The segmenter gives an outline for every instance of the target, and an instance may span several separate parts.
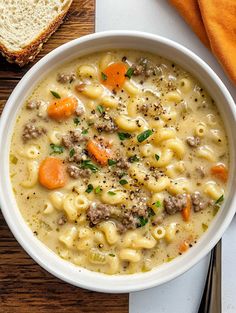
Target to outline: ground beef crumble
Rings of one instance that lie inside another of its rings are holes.
[[[79,143],[86,142],[88,140],[87,136],[83,135],[81,131],[82,130],[76,129],[78,130],[70,131],[66,134],[62,136],[62,143],[64,147],[70,149],[72,148]]]
[[[187,195],[185,194],[180,194],[176,196],[169,196],[165,198],[164,199],[164,207],[166,212],[171,215],[183,210],[184,207],[186,207],[187,201]]]
[[[200,138],[198,137],[194,137],[195,136],[191,137],[188,137],[186,140],[187,144],[191,147],[194,148],[198,146],[199,144],[200,146]]]
[[[134,229],[140,226],[140,222],[139,218],[141,217],[144,218],[148,218],[148,208],[146,203],[146,199],[144,199],[140,198],[140,201],[138,205],[134,205],[131,209],[127,210],[125,210],[122,216],[121,224],[123,225],[123,232],[128,230],[129,229]]]
[[[57,81],[60,83],[64,84],[66,83],[70,83],[76,80],[76,74],[74,73],[64,74],[66,73],[58,73],[57,77]]]
[[[194,210],[194,212],[197,212],[202,210],[206,208],[209,203],[203,199],[200,193],[200,192],[197,191],[195,192],[191,195],[192,205],[192,206]]]
[[[122,231],[122,233],[129,229],[133,229],[137,228],[138,222],[139,222],[138,219],[137,215],[135,215],[129,210],[128,210],[124,212],[123,217],[121,221],[122,228],[121,226],[119,229],[121,233]]]
[[[67,223],[67,219],[65,215],[63,215],[59,217],[57,221],[57,224],[60,226],[62,226]]]
[[[121,212],[116,210],[115,206],[105,204],[93,202],[90,206],[87,211],[87,218],[90,222],[91,227],[92,226],[96,225],[105,220],[112,218],[116,223],[119,231],[122,233],[130,229],[134,229],[140,226],[139,217],[148,218],[148,208],[146,203],[147,199],[145,198],[139,198],[138,205],[134,205],[129,210],[124,207],[121,208]]]
[[[71,164],[68,164],[67,168],[67,172],[69,175],[71,177],[75,179],[82,178],[86,178],[88,179],[90,177],[91,173],[92,172],[88,169],[81,169],[75,165]]]
[[[90,224],[90,226],[92,226],[96,225],[102,221],[105,220],[109,219],[110,215],[111,217],[112,206],[105,204],[103,204],[94,202],[92,203],[91,203],[87,211],[87,219],[89,220]]]
[[[82,148],[83,147],[78,146],[74,146],[70,151],[69,155],[67,159],[68,162],[77,163],[77,164],[81,162],[81,161],[86,159],[87,157],[87,156]]]
[[[116,165],[116,167],[123,170],[127,170],[129,168],[129,164],[127,160],[126,162],[126,159],[121,157],[121,158],[118,159]]]
[[[146,77],[150,77],[152,75],[156,76],[157,75],[161,75],[162,71],[161,72],[161,68],[155,65],[148,59],[144,57],[141,57],[137,62],[132,65],[133,70],[133,75],[136,76],[142,75]]]
[[[203,178],[206,176],[206,172],[204,168],[205,167],[200,166],[198,167],[196,167],[195,170],[200,177]]]
[[[114,121],[112,117],[105,113],[94,125],[94,127],[99,131],[97,132],[102,132],[113,133],[118,130],[118,128]]]
[[[163,221],[165,217],[165,213],[163,213],[153,218],[152,225],[154,226],[162,224]]]
[[[187,200],[187,195],[185,194],[180,194],[176,196],[171,196],[164,198],[164,202],[163,202],[166,213],[171,215],[176,213],[182,211],[185,206],[186,208]],[[197,191],[192,194],[191,195],[191,206],[194,211],[194,212],[198,212],[210,206],[214,205],[214,202],[204,199],[200,193],[200,192]]]
[[[23,129],[22,138],[24,142],[27,142],[28,140],[35,139],[43,135],[47,132],[45,128],[37,126],[34,125],[35,121],[32,120],[32,121],[26,124],[25,125]]]
[[[82,116],[85,112],[85,109],[83,105],[81,104],[83,103],[78,103],[77,107],[75,111],[75,113],[78,117]]]
[[[39,109],[40,105],[41,105],[42,101],[38,100],[30,100],[32,101],[28,101],[26,105],[26,108],[30,110],[37,109]]]

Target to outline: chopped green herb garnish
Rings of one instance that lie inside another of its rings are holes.
[[[91,122],[87,121],[88,126],[90,126],[94,125],[94,122]]]
[[[118,162],[116,160],[108,159],[108,165],[111,166],[116,164]]]
[[[122,141],[126,139],[129,139],[131,136],[131,134],[127,133],[118,132],[119,139]]]
[[[56,98],[59,99],[62,97],[55,91],[50,90],[51,94]]]
[[[125,75],[127,77],[130,79],[134,72],[134,69],[130,67],[127,71]]]
[[[155,157],[157,161],[160,159],[160,156],[156,154],[155,153]]]
[[[105,110],[103,106],[102,105],[98,105],[96,108],[99,113],[102,114]]]
[[[223,194],[216,200],[215,204],[219,204],[223,202],[224,200],[224,195]]]
[[[118,182],[122,185],[124,185],[128,183],[128,181],[124,179],[122,179]]]
[[[141,216],[139,218],[139,227],[141,227],[145,226],[148,222],[148,218],[145,218]]]
[[[114,196],[112,195],[116,195],[116,193],[112,191],[108,191],[108,194]]]
[[[103,81],[106,81],[107,79],[107,75],[105,73],[101,72],[101,76]]]
[[[155,214],[154,210],[153,209],[149,207],[148,210],[148,217],[154,216]]]
[[[91,160],[83,160],[82,163],[82,169],[89,169],[93,172],[95,172],[99,169],[96,165],[91,162]]]
[[[110,252],[109,256],[114,257],[115,257],[115,255],[111,253]]]
[[[128,175],[124,172],[120,174],[119,177],[120,178],[125,177],[123,176]]]
[[[144,264],[142,267],[141,271],[143,272],[147,272],[151,270],[149,266],[147,265],[149,264]]]
[[[78,126],[80,123],[80,119],[77,117],[76,116],[73,120],[75,125]]]
[[[75,153],[75,149],[73,148],[72,148],[69,153],[69,156],[72,157],[73,157]]]
[[[18,159],[15,155],[11,154],[10,157],[10,162],[15,165],[18,163]]]
[[[160,201],[159,200],[155,202],[155,206],[158,207],[158,208],[162,206]]]
[[[64,151],[64,147],[59,145],[56,145],[52,143],[51,142],[50,146],[52,150],[51,154],[62,154]]]
[[[213,209],[213,216],[215,216],[218,212],[220,208],[220,206],[219,205],[215,205]]]
[[[130,157],[129,156],[128,161],[131,163],[138,162],[139,161],[139,157],[138,159],[137,155],[135,155]]]
[[[153,131],[149,129],[145,131],[138,135],[137,138],[138,142],[140,142],[140,143],[147,139],[147,138],[153,134]]]
[[[174,259],[176,258],[174,257],[168,257],[167,260],[167,262],[170,262]]]
[[[85,129],[81,132],[83,135],[88,134],[88,129],[89,128]]]
[[[208,225],[204,223],[202,223],[202,228],[204,232],[208,229]]]
[[[100,186],[99,186],[95,188],[95,194],[99,194],[102,190]]]
[[[222,194],[215,202],[215,203],[213,207],[213,216],[215,216],[218,212],[220,208],[221,203],[224,201],[224,195]]]
[[[91,184],[90,183],[87,187],[86,191],[87,193],[91,193],[93,190],[93,185]]]

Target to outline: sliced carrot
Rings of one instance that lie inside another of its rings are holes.
[[[219,164],[214,166],[211,168],[211,174],[223,181],[223,182],[227,182],[228,176],[228,171],[225,165],[223,164]]]
[[[125,75],[127,71],[127,68],[124,63],[118,62],[120,63],[114,63],[110,65],[102,72],[101,79],[102,84],[111,89],[121,88],[124,83],[125,79]]]
[[[183,209],[181,213],[182,213],[183,220],[187,222],[187,220],[188,222],[190,218],[191,206],[191,199],[189,194],[187,194],[187,201],[186,205]]]
[[[95,158],[96,161],[102,165],[107,165],[108,163],[109,158],[111,158],[111,151],[99,142],[96,141],[91,139],[91,140],[88,141],[87,145],[87,149],[90,155]]]
[[[48,157],[42,161],[39,167],[39,180],[40,184],[48,189],[55,189],[63,187],[66,183],[67,178],[66,175],[65,167],[61,159],[56,158],[52,157]]]
[[[49,117],[53,119],[58,120],[64,119],[69,117],[75,112],[77,105],[77,100],[73,97],[67,97],[65,98],[56,100],[50,103],[47,110],[48,114]]]
[[[179,246],[179,252],[183,253],[184,252],[188,250],[189,248],[189,244],[185,239]]]

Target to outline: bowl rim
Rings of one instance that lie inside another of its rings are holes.
[[[175,278],[187,271],[208,253],[219,240],[230,223],[235,213],[236,205],[236,194],[231,200],[231,205],[225,218],[221,223],[219,228],[212,238],[202,250],[199,250],[195,257],[185,264],[171,273],[160,278],[159,281],[146,279],[145,273],[129,275],[105,275],[81,269],[86,272],[89,278],[88,282],[83,282],[75,280],[72,275],[63,274],[52,264],[47,260],[35,253],[30,243],[30,238],[26,239],[14,225],[14,220],[8,211],[7,205],[9,199],[14,198],[7,194],[7,197],[4,192],[0,192],[0,202],[2,205],[2,213],[11,231],[16,239],[28,254],[42,267],[47,271],[57,277],[73,285],[92,290],[101,292],[118,293],[122,293],[147,289],[162,284]],[[180,44],[164,37],[148,33],[137,31],[117,31],[106,31],[88,35],[73,40],[60,46],[46,55],[33,66],[23,77],[17,85],[8,100],[2,113],[0,127],[0,148],[2,144],[4,132],[4,128],[11,112],[13,108],[13,104],[21,90],[25,86],[30,85],[30,78],[42,67],[51,62],[57,55],[83,43],[104,38],[134,37],[138,40],[146,39],[152,41],[161,43],[171,47],[193,60],[206,73],[208,77],[218,88],[221,92],[230,110],[236,126],[236,114],[234,108],[234,101],[226,88],[220,79],[208,65],[194,53]],[[114,281],[118,283],[123,279],[123,285],[106,285],[101,283],[105,281],[109,284],[109,282]],[[0,173],[4,169],[4,165],[0,154]],[[5,188],[3,175],[0,176],[0,184]],[[135,279],[130,285],[125,283],[137,276],[138,284]],[[98,276],[101,275],[107,279],[100,281]],[[28,227],[25,221],[23,228]],[[175,260],[169,263],[179,263]],[[183,256],[177,258],[185,258]],[[58,260],[61,257],[57,256]],[[9,133],[7,136],[10,137]],[[112,279],[107,278],[112,277]]]

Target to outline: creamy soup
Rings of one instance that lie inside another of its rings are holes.
[[[62,258],[87,269],[108,274],[128,274],[148,271],[157,266],[170,261],[189,250],[199,239],[206,230],[223,202],[228,173],[229,159],[228,145],[224,126],[214,101],[194,77],[174,63],[153,54],[128,50],[117,50],[88,55],[61,66],[49,73],[35,88],[18,115],[15,125],[10,154],[10,172],[13,189],[19,209],[35,236]]]

